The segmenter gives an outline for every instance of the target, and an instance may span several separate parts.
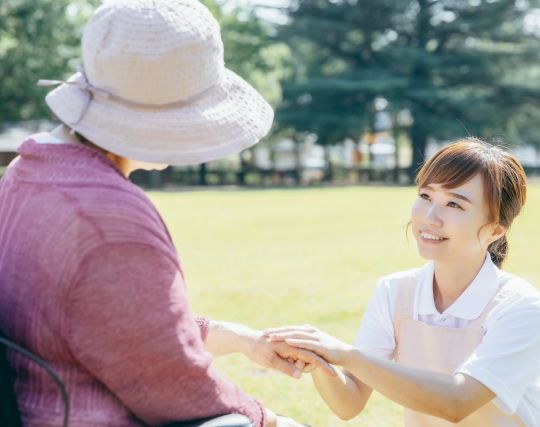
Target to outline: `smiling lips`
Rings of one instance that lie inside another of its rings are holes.
[[[431,243],[441,242],[449,239],[447,238],[423,231],[422,230],[419,234],[423,241],[427,241]]]

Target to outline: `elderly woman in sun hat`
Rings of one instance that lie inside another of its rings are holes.
[[[19,157],[9,166],[0,186],[0,329],[9,338],[41,356],[61,375],[72,401],[71,426],[127,426],[156,425],[235,412],[249,417],[255,425],[298,425],[293,420],[276,416],[211,368],[212,355],[241,352],[260,364],[297,376],[303,362],[325,366],[329,373],[333,371],[312,353],[306,351],[301,362],[291,361],[286,344],[266,342],[261,333],[244,326],[193,317],[184,286],[182,268],[166,226],[147,196],[126,178],[134,169],[207,162],[252,146],[268,132],[272,122],[272,109],[250,85],[223,66],[223,48],[218,25],[206,8],[195,0],[113,0],[99,7],[84,31],[82,50],[84,68],[66,81],[41,81],[41,85],[57,85],[45,100],[62,124],[50,132],[30,136],[19,148]],[[59,426],[62,403],[49,379],[27,361],[13,354],[10,359],[17,374],[16,393],[25,426]]]

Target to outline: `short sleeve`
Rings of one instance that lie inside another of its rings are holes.
[[[509,414],[515,413],[520,402],[533,378],[540,378],[540,333],[540,303],[538,299],[527,298],[511,304],[501,310],[486,323],[486,333],[481,343],[464,363],[457,368],[455,372],[467,374],[483,384],[495,393],[497,397],[494,401],[501,410]]]
[[[141,243],[124,243],[120,244],[105,244],[90,255],[81,269],[78,282],[72,286],[67,298],[66,333],[72,356],[134,414],[146,424],[155,425],[228,413],[238,413],[248,416],[258,426],[264,425],[264,412],[260,404],[221,376],[211,367],[212,357],[204,348],[201,333],[204,327],[204,321],[198,325],[191,313],[182,277],[176,260],[152,246]]]
[[[377,284],[374,295],[367,308],[356,336],[354,345],[359,349],[375,356],[384,358],[389,360],[393,358],[395,347],[394,327],[392,319],[393,307],[392,288],[388,279],[382,278]]]

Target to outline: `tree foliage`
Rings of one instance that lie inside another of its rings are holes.
[[[59,79],[68,77],[81,65],[80,50],[80,40],[84,24],[91,15],[94,8],[100,4],[100,0],[1,0],[0,5],[0,80],[2,87],[0,94],[0,126],[13,122],[49,118],[50,114],[43,100],[46,90],[35,85],[39,79]],[[268,27],[252,14],[242,16],[241,11],[222,12],[221,5],[213,0],[204,1],[220,23],[225,46],[225,60],[227,65],[258,88],[273,105],[281,102],[281,90],[280,79],[284,77],[285,62],[290,50],[283,44],[271,42]]]
[[[524,17],[537,5],[535,1],[509,0],[335,0],[296,0],[289,10],[290,22],[280,30],[280,39],[289,41],[289,45],[294,46],[295,74],[284,83],[284,101],[278,113],[279,122],[302,131],[308,130],[318,134],[320,144],[340,142],[345,136],[357,139],[360,132],[373,124],[373,101],[378,96],[386,97],[393,112],[408,109],[414,121],[408,130],[414,148],[413,169],[422,162],[426,144],[429,138],[440,139],[453,138],[469,133],[481,136],[505,134],[511,117],[522,113],[523,102],[539,107],[539,86],[519,77],[530,70],[539,59],[538,38],[524,30]]]
[[[89,12],[91,4],[87,1],[49,0],[3,0],[0,4],[0,80],[2,87],[0,94],[0,126],[7,123],[47,117],[48,113],[43,100],[43,89],[36,86],[36,82],[42,78],[63,78],[70,74],[78,63],[81,23]]]
[[[204,4],[208,6],[220,23],[225,50],[225,65],[244,78],[257,88],[272,105],[276,105],[282,101],[281,80],[287,77],[289,72],[288,65],[290,50],[286,44],[273,39],[272,34],[273,29],[271,25],[257,17],[253,10],[246,10],[234,9],[227,12],[222,11],[224,2],[217,2],[213,0],[203,0]]]

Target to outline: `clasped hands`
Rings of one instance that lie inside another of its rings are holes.
[[[302,373],[309,373],[316,369],[320,369],[329,376],[337,376],[336,370],[332,365],[343,365],[348,353],[352,350],[351,346],[309,325],[300,325],[266,329],[255,341],[247,355],[251,360],[263,366],[278,370],[295,378],[299,378]]]
[[[236,352],[242,353],[254,362],[264,367],[280,371],[294,378],[298,378],[304,373],[319,370],[330,377],[335,377],[339,375],[332,365],[342,365],[352,347],[315,328],[308,325],[273,328],[261,332],[239,324],[217,321],[210,321],[208,332],[205,342],[205,348],[215,356],[219,356]],[[266,408],[267,427],[298,427],[302,425],[289,418],[278,416]]]

